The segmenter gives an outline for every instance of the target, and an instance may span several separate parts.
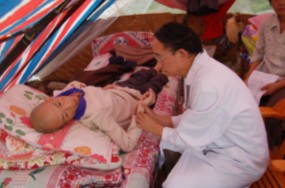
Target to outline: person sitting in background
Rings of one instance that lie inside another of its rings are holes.
[[[285,0],[269,0],[272,6],[275,13],[270,17],[261,25],[258,36],[258,40],[256,44],[255,50],[251,58],[251,62],[250,67],[247,74],[245,78],[245,82],[247,83],[248,79],[253,71],[256,70],[272,74],[277,75],[281,78],[276,82],[266,85],[262,88],[265,92],[261,99],[260,106],[274,106],[280,99],[285,98],[285,55],[284,51],[285,47]],[[267,132],[269,145],[273,152],[281,143],[282,141],[282,121],[275,119],[269,118],[265,120]]]
[[[155,96],[160,92],[162,88],[168,81],[167,77],[163,74],[158,74],[154,69],[138,71],[134,76],[118,85],[107,86],[106,88],[91,86],[85,86],[85,84],[75,81],[67,85],[63,92],[60,92],[57,96],[49,98],[34,108],[31,114],[30,119],[33,128],[40,132],[46,133],[50,133],[58,130],[73,120],[77,120],[84,125],[94,131],[101,131],[108,135],[112,141],[118,145],[123,151],[131,151],[136,145],[141,133],[141,131],[132,120],[136,110],[139,110],[138,106],[142,102],[149,106],[155,102]],[[141,80],[141,87],[135,85],[133,90],[130,85],[130,80],[135,80],[138,78],[144,78],[145,82],[143,85]],[[127,86],[123,87],[126,82]]]

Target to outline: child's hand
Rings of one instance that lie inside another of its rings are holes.
[[[154,91],[151,89],[148,90],[148,91],[143,94],[140,101],[145,104],[149,106],[155,103],[155,99],[156,100]]]

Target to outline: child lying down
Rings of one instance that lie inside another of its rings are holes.
[[[101,87],[87,86],[80,82],[75,81],[68,84],[58,95],[51,97],[34,108],[31,114],[30,120],[33,128],[40,132],[47,133],[53,132],[58,130],[71,121],[76,120],[94,131],[101,131],[108,135],[112,141],[118,145],[122,150],[128,152],[134,149],[141,134],[141,129],[138,128],[134,120],[134,115],[139,108],[138,107],[141,102],[149,106],[154,104],[157,95],[168,81],[167,77],[163,74],[159,74],[153,69],[142,70],[135,73],[127,80],[114,85],[109,85],[103,88]]]

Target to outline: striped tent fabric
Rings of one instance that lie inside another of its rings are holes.
[[[0,13],[0,41],[3,41],[18,35],[22,33],[26,29],[33,26],[36,23],[48,13],[62,2],[62,0],[57,0],[51,1],[47,0],[27,1],[20,0],[6,1],[2,0],[0,3],[1,10]],[[2,50],[0,55],[1,61],[5,54],[13,44],[13,40],[11,40],[5,44],[1,43],[1,47],[6,48]]]
[[[23,36],[25,31],[32,27],[42,19],[46,15],[58,6],[63,0],[50,1],[48,0],[26,1],[20,0],[6,1],[2,0],[4,1],[0,1],[0,13],[1,17],[0,22],[0,61],[2,61],[7,54],[13,49]]]
[[[40,23],[53,13],[55,15],[47,22],[43,23],[42,29],[30,43],[27,47],[20,52],[9,65],[5,70],[1,72],[0,81],[0,93],[17,84],[23,83],[29,79],[33,73],[37,71],[46,64],[46,60],[61,47],[74,32],[85,22],[89,19],[96,20],[96,17],[112,4],[114,0],[107,1],[97,0],[56,0],[52,1],[48,0],[39,0],[35,1],[29,0],[0,1],[0,12],[1,16],[0,31],[0,67],[11,51],[23,37],[26,34],[25,31]],[[97,15],[93,13],[97,11]],[[90,15],[94,15],[91,18]]]

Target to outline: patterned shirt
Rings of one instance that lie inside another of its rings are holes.
[[[258,65],[257,70],[264,72],[273,74],[277,75],[281,77],[285,77],[285,32],[280,33],[280,26],[278,16],[274,14],[266,20],[262,25],[259,32],[259,38],[256,44],[256,49],[251,58],[251,62],[260,61],[262,62]]]

